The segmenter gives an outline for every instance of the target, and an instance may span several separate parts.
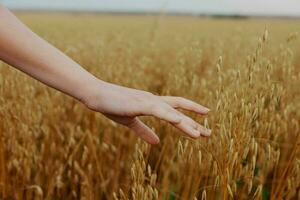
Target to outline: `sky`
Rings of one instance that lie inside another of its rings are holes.
[[[0,0],[5,5],[13,9],[31,9],[64,10],[74,10],[97,11],[110,11],[119,12],[117,11],[126,12],[130,11],[139,12],[158,12],[162,11],[167,12],[173,12],[197,14],[208,14],[243,15],[254,15],[277,16],[296,16],[300,17],[300,0]]]

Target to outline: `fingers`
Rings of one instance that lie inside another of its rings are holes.
[[[162,97],[166,101],[160,102],[156,102],[151,108],[151,112],[150,110],[151,115],[158,118],[166,121],[170,123],[177,128],[182,131],[189,136],[193,138],[196,138],[202,135],[203,136],[210,136],[212,131],[205,128],[196,122],[192,119],[186,116],[180,112],[175,109],[174,107],[179,107],[184,109],[189,110],[202,114],[206,114],[210,110],[209,109],[205,107],[188,100],[184,99],[180,97]]]
[[[193,138],[196,138],[200,136],[210,136],[211,134],[211,130],[205,128],[198,123],[196,122],[192,119],[188,117],[183,114],[180,115],[182,115],[182,119],[180,123],[176,124],[173,124],[173,126],[174,126],[185,133],[189,136]]]
[[[136,117],[125,117],[113,115],[105,114],[105,116],[114,121],[118,123],[126,126],[132,129],[137,135],[150,144],[158,144],[160,140],[159,139],[157,135],[147,126],[140,120]]]
[[[151,109],[150,107],[150,113],[151,115],[163,120],[164,120],[170,123],[175,124],[180,123],[180,122],[182,118],[178,111],[173,108],[167,104],[163,102],[159,103],[157,103],[153,105]]]
[[[132,129],[135,133],[145,141],[150,144],[158,144],[160,140],[159,139],[157,135],[147,126],[140,120],[137,117],[133,119],[127,126]]]
[[[191,111],[201,114],[206,114],[210,111],[209,110],[208,108],[194,102],[190,100],[180,97],[162,96],[161,98],[167,103],[174,108],[180,108]]]

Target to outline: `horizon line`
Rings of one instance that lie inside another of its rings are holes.
[[[203,17],[220,18],[245,19],[250,18],[248,19],[255,18],[263,18],[286,19],[300,19],[300,15],[288,15],[264,14],[266,15],[260,14],[254,14],[230,13],[222,12],[224,13],[204,12],[195,13],[197,12],[174,11],[154,11],[132,10],[126,11],[120,10],[122,11],[114,10],[102,10],[96,9],[98,10],[82,9],[69,9],[63,8],[59,9],[33,8],[29,8],[31,9],[25,8],[10,8],[10,10],[17,12],[23,12],[50,13],[71,13],[100,14],[104,14],[123,15],[121,14],[130,15],[161,15],[161,14],[169,16],[186,16]]]

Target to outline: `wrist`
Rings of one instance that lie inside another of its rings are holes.
[[[107,83],[99,79],[95,78],[88,83],[83,91],[82,95],[80,99],[81,102],[90,109],[95,110],[97,109],[97,105],[99,104],[99,101],[101,93],[104,89],[107,84]]]

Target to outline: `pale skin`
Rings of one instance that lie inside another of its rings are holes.
[[[92,75],[77,63],[37,35],[28,28],[21,22],[6,8],[0,5],[0,59],[8,64],[42,82],[47,85],[60,91],[78,100],[92,110],[101,113],[110,119],[131,129],[140,137],[147,142],[151,144],[159,144],[159,137],[146,125],[139,119],[139,116],[152,116],[170,123],[191,138],[197,138],[201,136],[210,136],[211,130],[207,129],[189,117],[180,112],[178,109],[182,109],[194,112],[201,115],[205,115],[209,112],[208,108],[194,102],[181,97],[163,96],[158,96],[145,91],[124,87],[103,81]]]

